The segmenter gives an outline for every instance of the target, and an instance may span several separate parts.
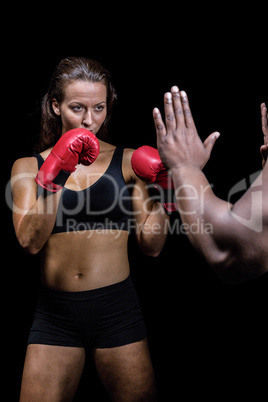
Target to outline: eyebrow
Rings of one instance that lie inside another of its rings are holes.
[[[83,102],[74,100],[75,101],[72,101],[68,104],[76,103],[81,105],[85,105],[84,104]],[[94,106],[96,106],[104,103],[104,104],[108,103],[106,101],[102,101],[100,102],[95,104]]]

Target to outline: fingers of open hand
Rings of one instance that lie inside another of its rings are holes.
[[[189,104],[188,98],[186,92],[182,91],[181,92],[181,102],[183,110],[183,114],[186,127],[193,129],[195,129],[195,126],[191,111]]]
[[[166,122],[167,128],[171,130],[175,130],[177,128],[184,128],[186,123],[185,121],[184,110],[182,102],[182,98],[178,87],[174,85],[171,89],[171,92],[166,93],[164,96],[164,102]]]
[[[171,88],[171,92],[166,93],[164,97],[165,112],[167,129],[173,130],[178,129],[184,129],[185,127],[190,128],[195,128],[189,104],[187,95],[185,91],[179,91],[179,89],[176,85]]]
[[[185,122],[184,113],[183,107],[181,94],[178,87],[177,86],[173,86],[171,89],[172,98],[173,102],[174,113],[177,127],[183,127],[185,126]]]
[[[169,131],[173,131],[175,130],[177,126],[176,117],[176,107],[175,107],[173,94],[171,92],[167,92],[164,96],[164,101],[165,117],[167,129]]]
[[[188,135],[196,133],[195,125],[192,116],[188,100],[187,94],[183,91],[180,92],[179,88],[177,86],[173,86],[170,92],[165,93],[164,98],[164,105],[165,123],[163,122],[161,114],[158,108],[153,109],[153,116],[157,135],[158,139],[167,137],[174,140],[177,136],[184,135]]]
[[[268,142],[268,115],[267,108],[264,102],[263,104],[262,102],[261,107],[262,124],[262,128],[264,136],[264,143],[267,144]]]
[[[166,129],[164,124],[162,118],[161,114],[158,108],[154,108],[153,113],[154,122],[157,136],[159,139],[163,138],[166,134]]]

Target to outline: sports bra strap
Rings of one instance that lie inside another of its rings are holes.
[[[42,165],[44,162],[44,161],[43,157],[39,154],[34,154],[33,156],[37,159],[38,165],[38,169],[40,169]]]

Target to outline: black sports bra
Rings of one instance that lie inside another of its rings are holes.
[[[130,195],[122,173],[122,160],[124,148],[116,148],[111,161],[105,173],[91,186],[81,191],[74,191],[63,187],[60,201],[58,207],[55,225],[51,234],[63,232],[106,229],[115,230],[123,230],[130,231],[129,220],[132,216]],[[37,159],[39,169],[45,161],[40,154],[34,155]],[[43,189],[40,187],[38,190],[38,197]]]

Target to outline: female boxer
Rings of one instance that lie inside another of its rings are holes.
[[[86,350],[92,350],[97,371],[111,399],[115,401],[157,401],[154,376],[146,339],[146,333],[137,297],[131,281],[127,251],[127,242],[130,229],[135,222],[135,231],[138,243],[146,254],[157,257],[165,242],[168,218],[161,204],[149,198],[146,182],[167,186],[167,175],[156,150],[149,147],[143,147],[137,150],[117,148],[104,140],[116,95],[108,72],[97,62],[83,58],[68,58],[62,60],[56,69],[42,104],[41,138],[39,144],[39,155],[17,160],[12,168],[12,190],[14,206],[13,218],[16,235],[22,247],[30,254],[42,252],[41,287],[38,303],[29,337],[21,389],[21,401],[71,401],[75,394],[84,366]]]

